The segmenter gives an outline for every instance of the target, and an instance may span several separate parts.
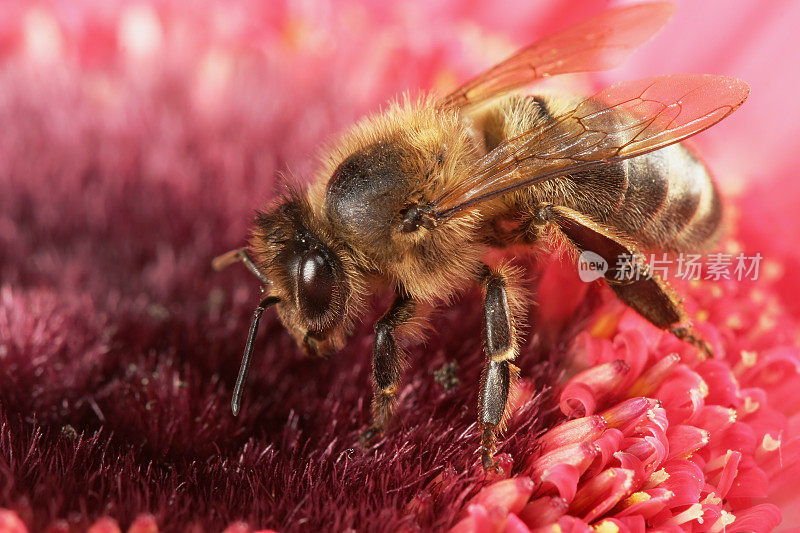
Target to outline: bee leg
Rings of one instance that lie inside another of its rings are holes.
[[[375,326],[375,335],[373,343],[373,370],[374,392],[372,407],[373,420],[371,425],[361,436],[361,442],[363,446],[368,447],[378,438],[382,435],[392,416],[396,401],[395,397],[400,383],[400,375],[402,367],[402,355],[397,346],[396,329],[413,318],[416,303],[410,298],[398,295],[389,309],[378,321]]]
[[[620,299],[657,327],[669,331],[678,338],[694,345],[700,349],[708,356],[713,355],[710,345],[689,327],[687,315],[677,294],[657,273],[651,273],[648,266],[634,245],[578,212],[567,208],[547,205],[539,207],[537,215],[542,219],[557,226],[566,238],[581,252],[589,251],[601,256],[608,266],[604,276],[605,280]],[[623,266],[620,262],[621,258],[630,261]]]
[[[481,456],[484,469],[488,470],[497,466],[493,457],[496,450],[497,434],[504,430],[510,386],[519,369],[509,362],[515,358],[517,350],[517,336],[514,317],[511,311],[507,290],[508,277],[503,272],[487,268],[483,279],[485,320],[484,339],[484,348],[486,360],[481,379],[479,398],[479,427],[481,431]]]
[[[706,341],[689,326],[673,326],[668,329],[675,337],[693,345],[702,351],[706,357],[713,357],[714,355],[710,344]]]

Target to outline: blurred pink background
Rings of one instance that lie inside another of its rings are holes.
[[[174,342],[198,343],[203,363],[184,355],[192,365],[202,366],[202,384],[227,375],[238,354],[239,329],[249,311],[251,293],[241,277],[222,282],[208,273],[208,258],[243,241],[252,212],[275,193],[277,174],[283,172],[303,182],[314,167],[314,154],[331,136],[404,91],[445,91],[543,35],[620,3],[601,0],[531,0],[395,2],[313,1],[181,1],[121,2],[102,0],[0,1],[0,96],[4,132],[0,140],[0,268],[3,284],[25,288],[11,302],[26,301],[28,288],[54,287],[57,302],[90,293],[94,305],[108,313],[177,301],[189,325],[206,324],[218,353],[188,334]],[[714,73],[740,77],[753,89],[745,105],[725,121],[692,139],[716,175],[735,219],[733,246],[765,255],[767,277],[795,326],[800,317],[800,209],[800,186],[796,162],[800,121],[800,3],[796,1],[678,0],[674,20],[618,70],[556,80],[573,90],[591,90],[610,82],[669,73]],[[209,408],[208,426],[217,429],[224,451],[234,457],[255,420],[236,421]],[[207,321],[192,314],[224,282],[227,311]],[[781,529],[800,526],[800,508],[787,506]],[[191,429],[173,439],[191,449],[216,443],[196,443]],[[205,396],[223,407],[229,393],[219,386]],[[85,361],[69,361],[80,375],[102,371]],[[163,331],[134,321],[132,338],[139,338],[138,327],[157,338]],[[99,177],[83,175],[84,164],[98,164]],[[26,403],[27,389],[18,395],[31,413],[41,406]],[[172,345],[158,357],[172,366]],[[133,436],[158,428],[133,426]],[[789,422],[797,435],[800,422],[796,414]],[[30,109],[43,123],[27,122]],[[165,437],[170,452],[181,447]],[[106,399],[110,406],[120,402],[112,393]]]

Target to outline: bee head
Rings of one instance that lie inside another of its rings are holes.
[[[258,267],[270,281],[268,293],[281,299],[277,306],[279,318],[304,350],[311,355],[322,355],[339,348],[344,343],[345,325],[351,292],[350,279],[345,263],[346,254],[315,220],[308,204],[297,196],[282,200],[271,208],[258,214],[251,244]]]

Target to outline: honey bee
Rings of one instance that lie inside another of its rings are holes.
[[[482,465],[493,469],[497,442],[508,413],[509,388],[519,371],[512,363],[519,349],[519,326],[525,302],[519,283],[520,270],[506,265],[488,265],[483,262],[491,250],[567,248],[574,253],[594,252],[612,266],[603,277],[619,298],[653,324],[710,353],[709,345],[694,331],[676,294],[659,275],[642,276],[648,265],[637,259],[631,272],[622,276],[615,265],[619,256],[637,257],[638,251],[681,252],[708,249],[722,232],[722,208],[716,186],[704,164],[679,142],[717,123],[738,108],[748,96],[748,84],[730,77],[711,75],[668,75],[614,84],[586,99],[562,94],[523,94],[517,90],[538,79],[563,73],[597,71],[617,65],[665,24],[674,9],[669,3],[648,3],[612,9],[528,46],[442,98],[404,99],[385,112],[364,119],[339,138],[324,157],[311,187],[293,191],[257,213],[249,247],[234,250],[213,260],[216,270],[240,260],[261,281],[266,296],[254,312],[232,401],[233,415],[238,414],[260,318],[267,308],[274,305],[283,324],[307,354],[323,355],[340,349],[365,308],[366,295],[379,290],[393,290],[397,296],[376,324],[372,351],[374,392],[371,424],[361,436],[366,446],[383,434],[392,415],[404,362],[398,344],[400,337],[421,332],[423,309],[448,303],[455,294],[476,282],[482,287],[485,317],[483,339],[485,363],[479,388],[478,417]]]

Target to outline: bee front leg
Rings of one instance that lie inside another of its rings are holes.
[[[373,420],[371,425],[361,436],[361,443],[366,447],[370,446],[376,439],[382,435],[392,416],[396,401],[396,393],[399,387],[403,363],[401,351],[397,348],[396,329],[410,321],[413,316],[416,306],[414,300],[398,295],[390,308],[375,325],[375,335],[373,343],[373,371],[374,393],[372,404],[372,410]]]
[[[479,398],[479,427],[481,431],[481,455],[483,467],[488,470],[495,467],[494,455],[496,451],[497,434],[505,429],[510,386],[518,373],[518,368],[510,363],[517,355],[518,338],[514,316],[509,301],[507,273],[487,267],[483,280],[485,321],[484,336],[484,348],[486,360],[481,379]]]

